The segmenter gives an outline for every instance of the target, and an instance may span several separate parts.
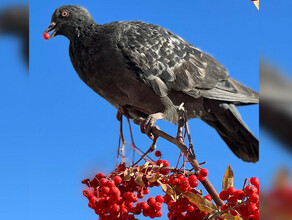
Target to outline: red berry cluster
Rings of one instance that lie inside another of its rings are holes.
[[[169,220],[184,219],[188,220],[195,219],[203,219],[209,213],[200,211],[198,207],[194,204],[189,201],[182,193],[180,196],[180,198],[175,201],[173,199],[169,194],[165,194],[164,199],[164,203],[166,203],[169,211],[168,216]],[[187,175],[179,174],[173,173],[175,174],[170,175],[169,180],[165,181],[177,191],[184,192],[189,191],[195,194],[198,194],[198,191],[195,189],[198,185],[198,179],[204,180],[209,172],[205,169],[201,169],[198,176],[194,175]],[[210,195],[204,197],[210,201],[212,200]]]
[[[156,174],[168,175],[170,171],[164,168],[169,166],[168,161],[159,159],[155,162],[149,163],[149,165],[138,172],[137,170],[132,173],[134,175],[128,175],[129,172],[124,165],[121,165],[107,177],[101,173],[97,174],[91,182],[88,178],[81,182],[85,184],[91,189],[83,191],[84,196],[88,198],[89,202],[89,207],[95,210],[95,213],[100,216],[100,219],[126,219],[132,220],[137,218],[133,216],[141,214],[153,218],[162,216],[161,209],[161,205],[164,200],[162,196],[151,197],[146,201],[142,202],[138,202],[138,198],[141,199],[150,192],[149,188],[160,185],[156,180],[147,175],[152,169],[151,165],[158,167]]]
[[[221,191],[219,195],[220,199],[223,200],[227,200],[226,204],[220,207],[220,208],[223,213],[228,211],[231,215],[235,216],[239,216],[243,218],[245,220],[258,220],[259,218],[259,182],[258,178],[254,177],[252,177],[249,182],[249,183],[251,183],[246,186],[245,186],[244,190],[237,190],[233,187],[229,187],[226,191]]]
[[[227,214],[240,217],[245,220],[259,220],[259,183],[258,179],[254,177],[249,180],[249,184],[242,190],[237,190],[233,187],[229,187],[226,191],[222,191],[219,195],[220,199],[227,202],[222,206],[217,208],[212,202],[211,195],[202,196],[202,192],[196,189],[200,181],[204,181],[208,173],[207,169],[200,169],[200,171],[195,173],[190,171],[174,169],[169,167],[168,161],[159,159],[155,162],[147,162],[141,166],[133,166],[126,168],[124,164],[120,164],[114,171],[107,176],[101,173],[97,174],[92,180],[86,179],[81,182],[90,188],[83,191],[84,196],[89,200],[88,207],[94,209],[100,220],[113,220],[118,219],[131,220],[135,220],[137,215],[143,215],[146,217],[154,218],[162,216],[161,207],[163,202],[166,204],[169,211],[167,215],[170,220],[184,219],[187,220],[201,220],[211,215],[216,214],[215,219],[220,220],[225,219]],[[144,195],[149,194],[150,188],[155,186],[160,186],[165,193],[165,196],[158,195],[155,197],[151,197],[146,201],[138,201],[138,199],[143,199]],[[161,152],[156,150],[155,155],[161,158]]]

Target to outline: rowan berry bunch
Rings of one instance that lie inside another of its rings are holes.
[[[223,206],[219,207],[212,203],[212,199],[210,195],[202,196],[202,191],[197,189],[200,181],[204,181],[208,174],[207,169],[202,169],[198,172],[192,172],[192,170],[178,169],[169,167],[169,162],[160,158],[156,161],[147,161],[141,166],[136,165],[128,167],[121,163],[113,172],[106,176],[102,173],[97,174],[92,180],[86,179],[81,182],[90,188],[83,191],[84,196],[89,200],[88,207],[94,209],[100,220],[112,220],[116,219],[135,220],[137,215],[144,215],[145,217],[156,218],[162,216],[161,208],[163,203],[166,204],[169,212],[167,215],[170,220],[184,219],[189,220],[193,219],[201,220],[205,218],[221,220],[231,216],[237,216],[241,219],[245,219],[249,220],[258,219],[259,189],[258,179],[253,177],[248,181],[248,185],[242,190],[237,190],[232,186],[220,193],[220,199],[227,201]],[[144,196],[150,193],[150,189],[160,186],[165,194],[143,200]],[[161,157],[161,153],[154,152],[157,157]],[[228,182],[228,178],[224,177],[223,181]]]
[[[244,219],[247,220],[258,220],[259,218],[259,182],[258,178],[254,177],[252,177],[249,181],[249,185],[245,186],[243,190],[237,190],[232,186],[231,186],[226,190],[221,191],[219,195],[220,199],[226,201],[227,201],[225,205],[221,206],[220,209],[223,213],[228,213],[234,216],[239,216]]]
[[[100,219],[130,219],[128,220],[137,219],[133,216],[141,214],[153,218],[162,216],[161,209],[161,205],[164,200],[162,196],[150,197],[147,201],[138,202],[138,199],[142,199],[144,195],[149,194],[151,187],[158,186],[163,183],[162,177],[169,174],[170,170],[166,169],[169,165],[168,161],[159,159],[155,162],[147,162],[142,166],[138,166],[126,168],[124,164],[119,165],[110,175],[106,176],[104,174],[100,173],[95,176],[91,182],[88,178],[81,182],[85,184],[91,189],[82,191],[84,195],[89,199],[89,207],[95,210],[95,213],[100,216]]]

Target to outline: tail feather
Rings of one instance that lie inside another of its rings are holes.
[[[215,106],[216,111],[213,107],[212,113],[214,117],[212,119],[202,119],[207,123],[216,129],[216,130],[235,155],[243,160],[247,162],[257,162],[259,159],[259,140],[255,137],[242,120],[239,113],[236,108],[233,104],[227,104],[226,103]],[[220,108],[220,110],[217,109]]]

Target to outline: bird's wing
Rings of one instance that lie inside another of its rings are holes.
[[[128,68],[134,70],[139,80],[152,87],[157,94],[163,97],[171,90],[176,91],[183,92],[196,98],[202,96],[209,98],[226,100],[231,101],[238,101],[245,98],[246,94],[241,95],[239,89],[244,85],[238,86],[233,85],[234,80],[230,80],[228,72],[217,60],[193,46],[178,36],[159,26],[141,22],[135,21],[133,22],[122,22],[120,26],[118,46],[126,60]]]

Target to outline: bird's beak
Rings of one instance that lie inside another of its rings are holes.
[[[53,30],[55,31],[50,35],[49,39],[53,38],[56,34],[57,30],[56,29],[57,24],[55,22],[51,22],[49,26],[44,32],[45,33],[47,33]]]

